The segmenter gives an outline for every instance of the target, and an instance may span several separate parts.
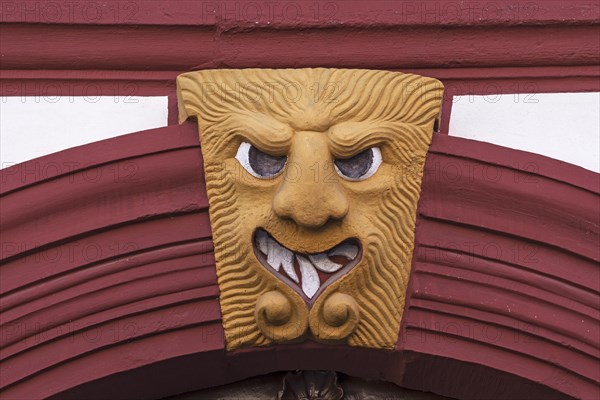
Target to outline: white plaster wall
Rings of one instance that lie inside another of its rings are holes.
[[[588,93],[511,94],[479,96],[455,96],[450,116],[449,135],[487,142],[540,154],[574,164],[596,172],[600,172],[600,92]]]
[[[575,164],[596,172],[600,172],[600,93],[549,93],[545,94],[515,94],[476,96],[455,96],[450,119],[449,134],[540,154]],[[96,98],[76,97],[64,97],[56,99],[39,97],[0,97],[0,164],[2,168],[37,157],[76,146],[137,131],[167,126],[168,101],[166,96],[150,97],[122,97],[105,96]]]
[[[167,96],[143,97],[95,96],[97,97],[0,97],[0,167],[5,168],[20,162],[69,148],[137,131],[167,126],[168,100]]]

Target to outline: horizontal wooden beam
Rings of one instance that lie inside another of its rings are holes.
[[[27,0],[23,1],[3,1],[0,5],[0,18],[1,22],[20,23],[110,25],[128,25],[199,26],[216,27],[220,30],[253,28],[258,25],[278,28],[347,26],[363,27],[440,25],[449,26],[481,25],[485,26],[504,25],[525,25],[579,23],[594,23],[600,15],[598,3],[581,0],[564,1],[546,0],[515,2],[471,1],[452,2],[435,0],[415,1],[377,0],[365,2],[336,0],[302,0],[291,2],[268,1],[262,0],[247,2],[232,0],[216,0],[208,1],[180,0],[172,2],[157,2],[153,0],[112,0],[100,2],[74,2],[67,0],[44,1]]]

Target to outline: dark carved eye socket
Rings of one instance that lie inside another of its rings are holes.
[[[250,146],[248,157],[249,163],[252,169],[258,174],[262,176],[273,176],[277,174],[281,171],[284,166],[286,161],[286,157],[282,156],[278,157],[272,156],[260,151],[253,146]]]
[[[272,156],[261,151],[256,148],[249,143],[243,142],[240,146],[237,153],[236,158],[245,169],[252,175],[258,178],[267,178],[276,176],[282,171],[287,159],[285,156]]]
[[[373,147],[362,152],[348,159],[336,159],[334,162],[336,169],[339,175],[349,180],[357,181],[366,179],[374,174],[377,170],[382,161],[380,149],[377,147]]]

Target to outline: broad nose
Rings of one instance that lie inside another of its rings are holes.
[[[297,132],[294,136],[286,169],[286,174],[274,197],[273,204],[274,211],[279,217],[292,219],[300,226],[308,228],[317,228],[323,226],[330,219],[339,220],[344,218],[348,211],[348,201],[343,188],[338,180],[328,148],[325,134],[318,132]]]

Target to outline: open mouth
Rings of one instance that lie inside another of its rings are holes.
[[[268,233],[262,229],[258,229],[254,236],[254,248],[256,256],[263,265],[281,280],[298,292],[310,303],[314,300],[323,289],[346,273],[357,264],[362,255],[360,243],[357,239],[350,238],[327,250],[317,253],[299,253],[289,249],[279,243]]]

